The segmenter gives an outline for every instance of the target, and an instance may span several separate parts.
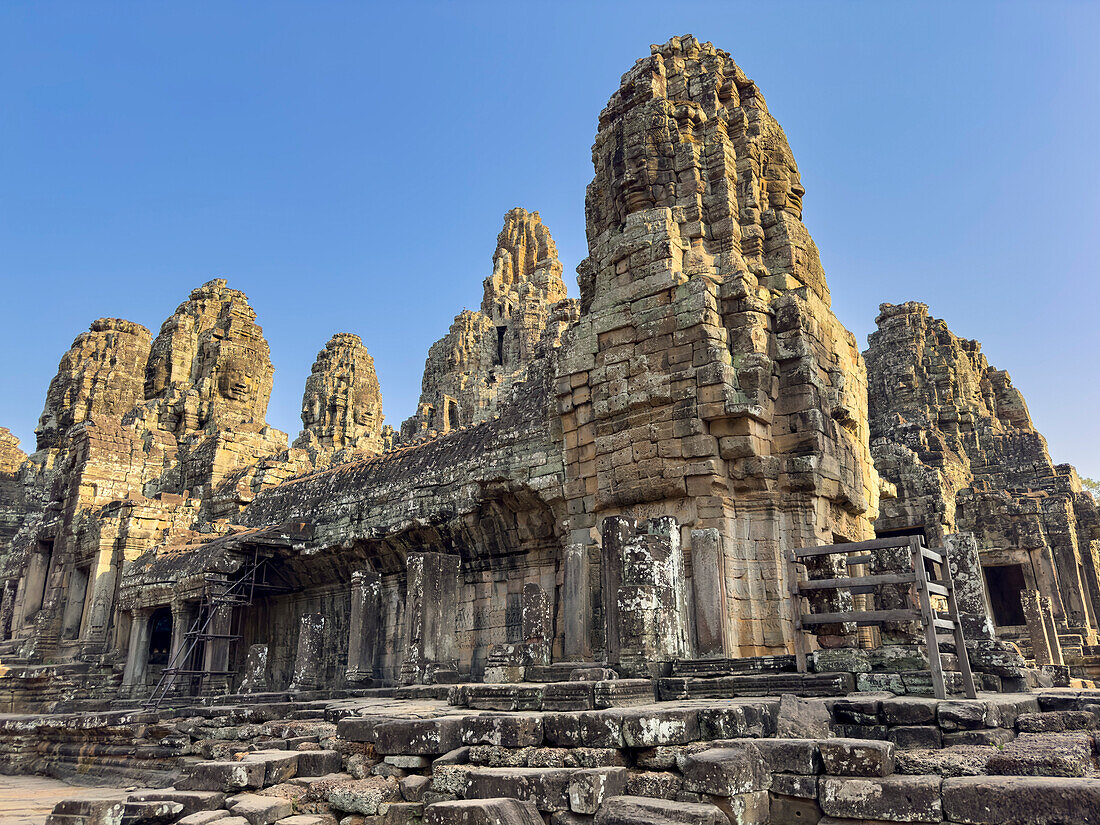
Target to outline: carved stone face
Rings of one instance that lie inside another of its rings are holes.
[[[359,426],[369,429],[374,426],[376,413],[376,406],[373,394],[367,388],[362,388],[355,395],[353,406],[353,414],[354,422]]]
[[[247,364],[243,359],[236,357],[231,357],[220,371],[218,379],[218,392],[229,401],[247,402],[251,399],[253,390],[253,379],[249,373]]]

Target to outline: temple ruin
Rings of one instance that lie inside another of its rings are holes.
[[[1092,735],[1099,721],[1100,517],[1071,466],[1054,465],[1012,381],[919,304],[884,305],[866,354],[833,313],[825,273],[801,214],[804,192],[790,146],[756,86],[726,53],[689,35],[670,39],[631,67],[599,117],[585,202],[588,254],[578,267],[579,298],[569,298],[555,242],[537,212],[510,209],[486,267],[481,309],[463,312],[428,353],[417,410],[398,429],[387,425],[369,340],[338,332],[320,350],[303,392],[301,433],[293,440],[265,422],[274,375],[267,342],[245,295],[217,278],[192,291],[156,334],[128,320],[101,318],[77,337],[50,384],[31,455],[0,428],[0,769],[145,786],[122,804],[77,799],[57,805],[52,824],[305,825],[724,823],[931,823],[1100,822],[1100,781]]]

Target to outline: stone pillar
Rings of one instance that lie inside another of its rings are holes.
[[[188,643],[187,633],[193,620],[193,611],[189,602],[174,601],[171,605],[172,632],[169,657],[169,667],[176,668],[182,668],[187,664],[182,655],[186,650]],[[188,680],[184,677],[176,675],[168,677],[170,681],[169,692],[176,693]]]
[[[212,616],[205,630],[206,637],[203,659],[203,670],[207,672],[202,685],[202,693],[206,695],[220,695],[228,692],[230,653],[230,632],[232,628],[232,605],[222,605],[214,608]]]
[[[662,674],[666,665],[676,659],[691,657],[692,653],[682,551],[680,546],[678,522],[669,516],[639,522],[615,515],[603,521],[603,562],[605,566],[605,592],[608,629],[608,663],[627,675],[650,676]]]
[[[87,569],[74,567],[70,573],[66,596],[66,602],[62,619],[62,639],[67,640],[76,639],[79,634],[84,611],[89,574]]]
[[[1050,650],[1051,664],[1058,665],[1065,665],[1060,644],[1052,600],[1048,597],[1040,595],[1040,600],[1043,620]]]
[[[401,668],[401,679],[405,684],[430,682],[436,671],[457,669],[455,634],[455,620],[460,559],[456,555],[427,552],[407,554],[406,630],[406,656]]]
[[[268,690],[267,667],[269,655],[269,646],[265,644],[252,644],[248,650],[244,670],[244,675],[238,691],[243,694],[264,692]]]
[[[727,597],[725,586],[724,559],[722,537],[717,529],[710,528],[691,531],[691,553],[693,573],[694,606],[696,638],[696,655],[702,658],[729,658],[735,648],[729,632]]]
[[[325,617],[318,612],[302,616],[300,620],[298,641],[291,683],[288,690],[293,691],[318,690],[322,685],[324,670],[324,641]]]
[[[372,679],[382,631],[382,613],[381,575],[372,570],[360,570],[352,573],[351,588],[351,605],[346,680],[351,683],[369,683]]]
[[[1032,655],[1037,665],[1049,665],[1055,663],[1052,656],[1051,643],[1047,624],[1045,620],[1041,594],[1037,590],[1024,590],[1020,593],[1021,603],[1030,637],[1032,649]]]
[[[43,604],[47,575],[49,571],[51,556],[49,552],[38,551],[32,554],[27,568],[23,609],[22,613],[24,621],[39,611]]]
[[[985,588],[985,583],[976,540],[973,533],[958,533],[945,536],[944,541],[945,553],[953,584],[955,598],[965,638],[969,642],[995,639],[995,629],[989,611]]]
[[[0,598],[0,639],[11,639],[14,628],[15,601],[18,584],[17,580],[4,580],[2,598]]]
[[[589,577],[588,546],[584,544],[570,544],[565,549],[562,594],[562,607],[564,646],[564,656],[567,661],[589,661],[592,655],[590,638],[591,616]]]
[[[553,640],[553,616],[549,597],[542,587],[535,583],[529,582],[524,585],[522,607],[522,632],[526,648],[525,664],[546,665],[550,663]]]
[[[125,666],[121,690],[122,694],[128,698],[143,695],[148,664],[152,610],[148,608],[140,608],[133,611]]]
[[[111,546],[100,549],[90,569],[88,587],[90,591],[86,613],[80,632],[81,650],[84,655],[102,653],[106,648],[114,607],[117,573],[117,567],[114,561],[115,552]]]

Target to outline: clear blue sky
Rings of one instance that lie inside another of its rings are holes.
[[[1100,8],[1088,3],[716,2],[543,3],[21,2],[0,5],[0,295],[0,417],[30,448],[47,385],[70,341],[97,316],[124,316],[156,330],[192,288],[217,275],[248,294],[270,342],[277,375],[268,420],[295,436],[303,383],[317,352],[336,330],[359,333],[377,360],[388,421],[396,426],[414,410],[427,349],[463,307],[477,307],[503,213],[517,205],[539,210],[554,236],[575,296],[573,269],[585,253],[583,199],[598,114],[624,72],[656,42],[688,32],[729,51],[758,84],[788,136],[806,185],[805,221],[820,247],[837,313],[864,343],[881,301],[923,300],[960,335],[980,339],[992,363],[1012,372],[1056,458],[1100,478],[1097,283],[1100,231]]]

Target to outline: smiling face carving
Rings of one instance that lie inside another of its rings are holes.
[[[247,402],[251,400],[253,393],[253,380],[249,372],[247,362],[242,358],[235,356],[231,356],[219,372],[218,381],[218,390],[222,397],[230,401]]]

